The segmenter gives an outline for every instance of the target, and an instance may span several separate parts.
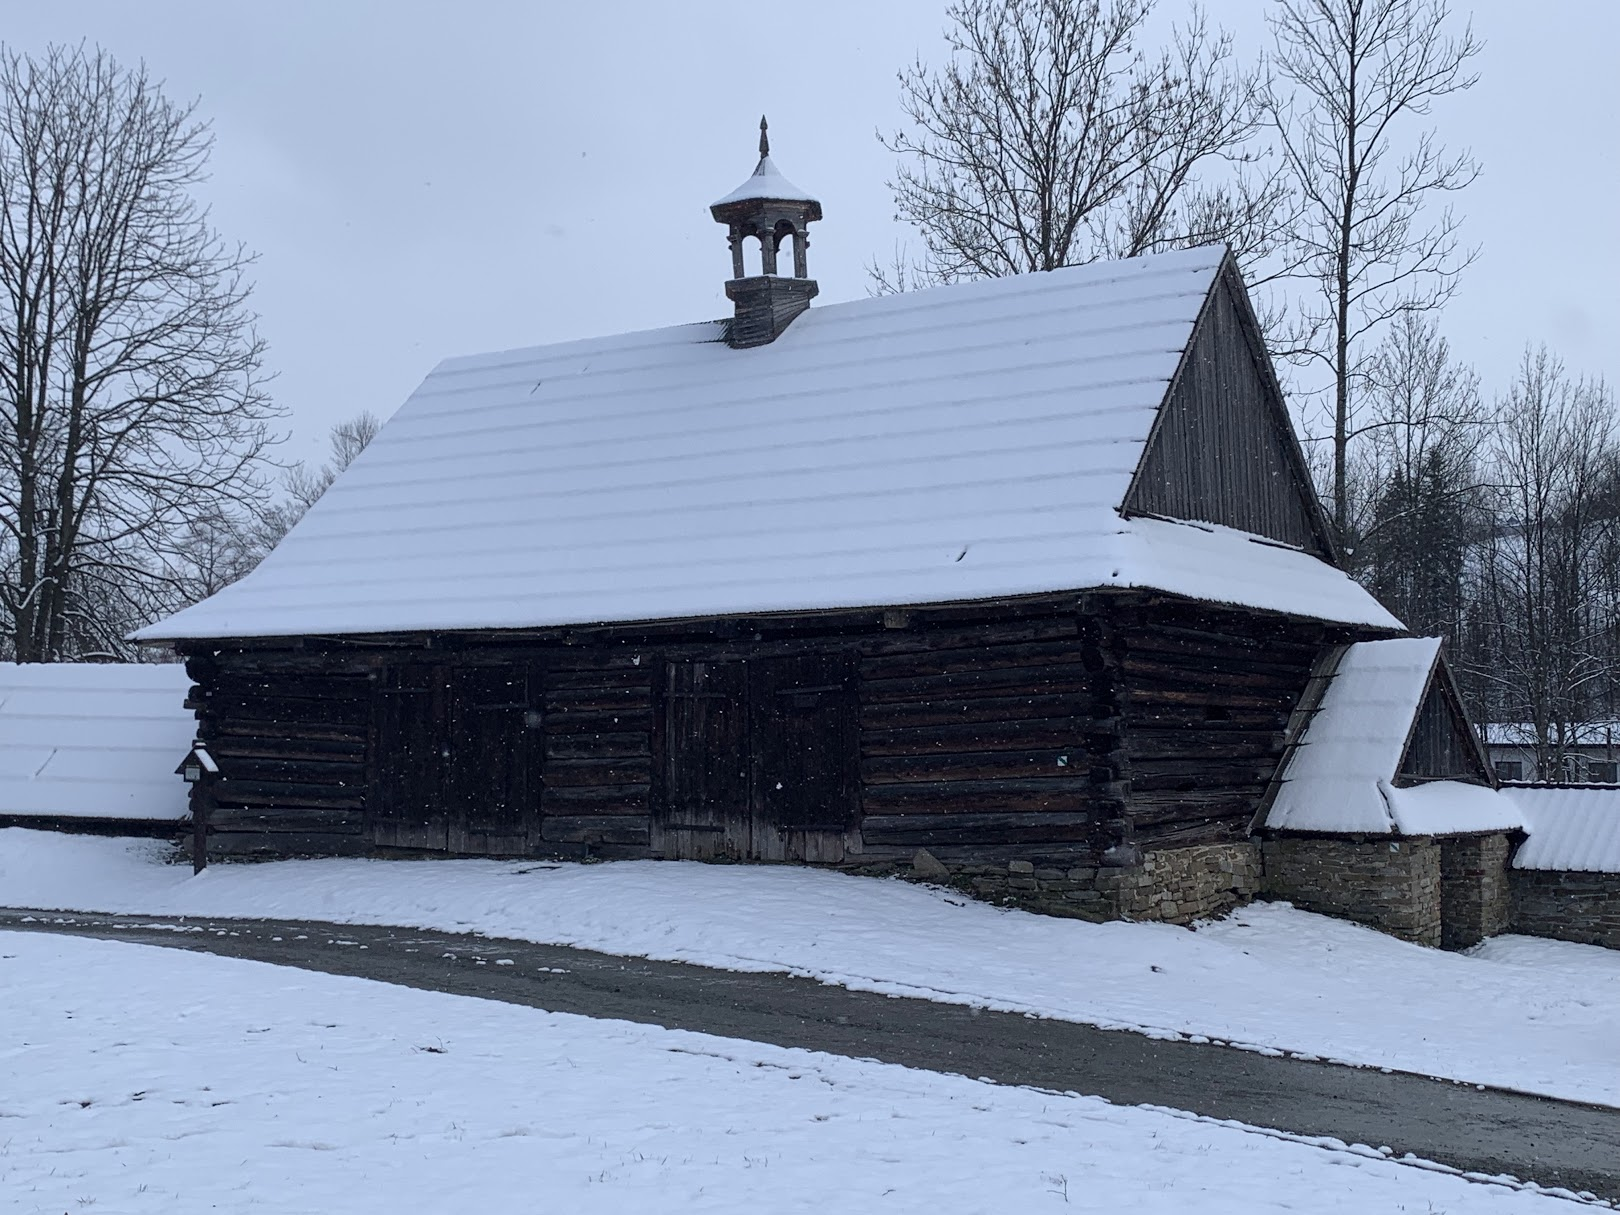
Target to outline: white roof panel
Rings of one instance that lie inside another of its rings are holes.
[[[173,770],[189,750],[197,726],[192,713],[182,706],[191,682],[180,664],[0,664],[0,815],[121,818],[136,820],[175,820],[188,814],[187,788]]]
[[[143,640],[524,627],[960,601],[1092,587],[1150,587],[1204,599],[1394,629],[1399,624],[1347,576],[1310,556],[1221,529],[1121,518],[1117,511],[1224,252],[1204,249],[812,308],[767,347],[731,350],[718,322],[448,361],[434,371],[363,454],[255,572],[214,597],[136,635]]]
[[[1398,638],[1358,643],[1346,648],[1315,712],[1291,755],[1265,823],[1268,828],[1332,833],[1425,835],[1513,829],[1521,825],[1517,809],[1491,788],[1454,781],[1435,781],[1404,788],[1393,785],[1404,749],[1439,654],[1439,638]]]
[[[1517,869],[1620,873],[1620,788],[1505,787],[1501,792],[1522,812],[1529,838],[1516,852],[1512,864]]]

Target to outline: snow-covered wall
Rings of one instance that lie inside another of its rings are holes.
[[[1502,790],[1521,810],[1530,836],[1514,855],[1510,876],[1513,890],[1513,931],[1620,949],[1620,788],[1510,787]]]
[[[1620,788],[1505,787],[1501,793],[1518,807],[1530,837],[1514,856],[1513,867],[1526,870],[1591,872],[1620,874]]]
[[[180,664],[0,664],[0,816],[21,816],[174,820],[187,815],[187,787],[173,771],[190,747],[196,724],[191,712],[182,706],[191,682]]]

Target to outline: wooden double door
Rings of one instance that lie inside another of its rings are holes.
[[[392,668],[385,673],[376,703],[374,784],[368,799],[372,839],[376,845],[479,855],[525,855],[538,847],[543,776],[543,670],[537,665],[478,666],[423,664]]]
[[[842,859],[844,843],[858,816],[859,739],[853,656],[817,654],[730,661],[673,661],[665,664],[657,749],[661,778],[653,817],[652,846],[668,858],[836,861]]]

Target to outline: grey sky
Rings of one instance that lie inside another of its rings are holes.
[[[295,436],[288,455],[316,455],[328,424],[365,408],[389,414],[440,357],[722,316],[726,245],[706,206],[752,171],[758,114],[770,114],[774,159],[792,180],[821,197],[827,218],[812,230],[811,268],[827,301],[865,294],[864,262],[902,240],[884,183],[893,161],[873,137],[899,120],[895,71],[916,54],[938,58],[944,0],[836,0],[777,8],[721,3],[289,3],[7,3],[2,37],[20,50],[86,38],[126,60],[144,59],[175,96],[198,97],[217,137],[209,195],[218,228],[260,252],[255,301]],[[1438,107],[1434,118],[1449,146],[1471,146],[1486,172],[1459,201],[1467,239],[1483,247],[1444,323],[1459,353],[1479,364],[1491,391],[1505,381],[1526,341],[1547,341],[1574,369],[1620,381],[1620,237],[1615,230],[1617,85],[1611,50],[1620,40],[1620,6],[1605,2],[1492,0],[1473,7],[1475,29],[1486,41],[1479,87]],[[1264,0],[1213,0],[1208,10],[1251,51],[1265,46]]]

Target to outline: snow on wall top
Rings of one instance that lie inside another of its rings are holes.
[[[1620,721],[1610,719],[1579,723],[1566,723],[1569,745],[1577,747],[1591,747],[1608,746],[1620,740]],[[1535,723],[1492,722],[1481,725],[1487,744],[1531,748],[1536,745],[1537,731]]]
[[[1502,795],[1513,802],[1522,814],[1530,838],[1516,851],[1512,864],[1517,869],[1620,873],[1620,788],[1504,787]]]
[[[1493,790],[1463,782],[1437,781],[1403,789],[1393,784],[1414,721],[1438,659],[1440,642],[1438,638],[1401,638],[1358,643],[1345,649],[1316,711],[1291,755],[1265,822],[1267,828],[1338,833],[1425,835],[1516,828],[1521,824],[1516,808]]]
[[[189,749],[197,726],[193,714],[182,706],[191,683],[182,665],[92,664],[5,664],[0,664],[0,815],[22,815],[166,820],[183,818],[188,812],[187,789],[173,771]]]
[[[1226,529],[1120,517],[1118,511],[1155,416],[1225,254],[1203,249],[811,308],[772,344],[742,351],[725,345],[718,322],[445,361],[275,551],[247,579],[137,635],[141,640],[520,627],[959,601],[1093,587],[1146,587],[1219,602],[1394,629],[1400,625],[1344,573],[1310,556]]]
[[[735,189],[713,203],[711,207],[719,207],[746,200],[774,200],[800,202],[814,202],[813,197],[786,179],[767,154],[762,156],[751,176]]]

